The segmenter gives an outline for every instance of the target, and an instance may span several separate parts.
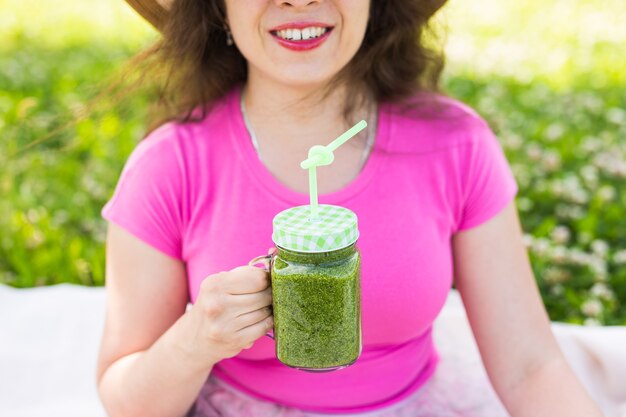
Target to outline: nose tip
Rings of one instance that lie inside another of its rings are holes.
[[[288,1],[277,1],[278,5],[282,7],[305,7],[319,3],[319,0],[290,0]]]

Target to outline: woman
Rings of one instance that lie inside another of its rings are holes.
[[[517,187],[499,145],[486,123],[471,109],[435,91],[442,62],[421,44],[425,25],[444,1],[322,0],[231,0],[219,1],[175,0],[166,8],[151,0],[134,0],[129,3],[162,30],[164,56],[171,58],[176,93],[181,97],[178,111],[191,110],[184,119],[163,123],[143,140],[128,160],[113,197],[102,211],[110,225],[107,243],[107,287],[109,304],[98,369],[99,392],[110,416],[245,416],[341,414],[364,415],[456,415],[442,404],[431,404],[438,359],[430,329],[454,280],[464,302],[489,377],[509,413],[514,416],[559,415],[590,417],[601,415],[567,365],[553,337],[526,257],[514,203]],[[312,145],[325,144],[362,118],[372,127],[337,151],[334,163],[318,171],[320,202],[348,207],[358,215],[361,233],[363,353],[353,366],[332,373],[310,374],[282,366],[275,358],[273,341],[262,336],[273,326],[268,272],[246,263],[270,245],[272,217],[287,207],[308,204],[308,176],[298,165]]]

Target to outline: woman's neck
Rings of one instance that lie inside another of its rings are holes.
[[[329,93],[326,97],[322,97],[324,86],[311,85],[307,86],[289,86],[267,78],[261,78],[252,72],[244,89],[244,104],[248,118],[260,142],[270,140],[276,145],[282,145],[292,148],[309,147],[315,144],[323,144],[333,139],[349,127],[344,117],[344,105],[346,97],[345,88],[340,87]],[[367,118],[368,109],[364,106],[356,107],[354,114],[356,118]]]

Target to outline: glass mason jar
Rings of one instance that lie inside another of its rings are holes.
[[[271,280],[273,301],[274,331],[277,358],[284,364],[302,370],[322,372],[344,368],[354,363],[358,358],[362,350],[360,276],[361,257],[355,242],[346,247],[331,251],[312,253],[294,251],[278,246],[271,267]]]
[[[297,369],[314,372],[332,371],[350,366],[359,358],[362,349],[361,312],[361,256],[356,244],[359,235],[356,214],[347,208],[330,205],[319,205],[317,217],[312,220],[310,206],[298,206],[284,210],[274,217],[272,239],[276,248],[273,254],[258,257],[249,262],[251,266],[263,260],[270,273],[273,300],[274,334],[267,334],[276,340],[276,355],[279,361],[286,365]]]

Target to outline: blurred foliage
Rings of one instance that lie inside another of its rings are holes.
[[[521,187],[517,202],[538,285],[552,319],[586,324],[626,324],[626,149],[626,77],[622,46],[626,41],[626,4],[621,0],[560,0],[550,1],[478,0],[471,2],[452,0],[437,20],[437,27],[447,32],[448,65],[443,79],[448,92],[477,109],[497,132]],[[102,286],[104,279],[104,245],[106,225],[98,213],[111,194],[125,160],[143,133],[147,96],[137,95],[115,106],[104,97],[88,118],[83,117],[86,103],[105,87],[123,62],[158,35],[120,0],[66,0],[47,5],[31,0],[0,0],[0,135],[0,231],[0,282],[19,287],[26,287],[68,282]],[[37,140],[75,118],[79,121],[38,144]]]

